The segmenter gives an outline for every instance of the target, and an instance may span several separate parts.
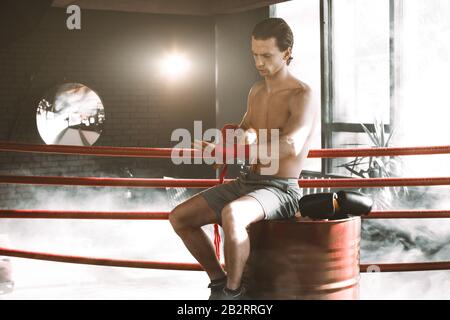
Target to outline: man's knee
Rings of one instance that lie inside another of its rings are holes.
[[[247,228],[250,222],[242,218],[242,212],[240,212],[239,208],[231,204],[224,207],[222,211],[222,227],[224,231],[226,241],[230,241],[232,243],[240,243],[246,239],[248,239],[248,233]],[[241,215],[238,214],[241,213]]]
[[[179,232],[189,227],[189,223],[188,225],[189,220],[187,219],[186,218],[186,209],[182,207],[184,206],[178,205],[169,213],[169,220],[173,228],[176,232]]]
[[[255,201],[251,199],[246,199],[244,200],[240,200],[231,202],[224,207],[221,212],[222,220],[222,226],[224,229],[231,228],[246,228],[252,223],[264,219],[264,212],[260,204]]]
[[[199,228],[205,225],[219,222],[218,221],[218,218],[215,212],[204,203],[201,198],[194,198],[180,204],[173,209],[169,214],[169,220],[172,226],[177,233],[181,231],[194,229]]]
[[[222,226],[223,228],[227,228],[227,226],[229,226],[240,227],[238,226],[246,227],[246,225],[244,225],[243,221],[240,221],[238,211],[239,213],[239,208],[234,202],[228,204],[221,210]]]

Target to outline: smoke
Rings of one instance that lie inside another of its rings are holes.
[[[421,272],[387,273],[378,273],[362,274],[360,282],[360,299],[367,300],[367,299],[374,300],[382,299],[391,300],[419,300],[438,299],[445,300],[450,299],[450,294],[447,289],[450,285],[450,271],[419,271]]]
[[[450,127],[448,126],[450,93],[445,88],[445,74],[441,71],[450,69],[450,61],[446,53],[450,52],[450,44],[445,40],[450,34],[450,2],[443,0],[411,0],[403,3],[401,18],[397,22],[398,36],[396,40],[397,69],[395,95],[391,98],[395,101],[395,133],[392,146],[408,146],[449,145]],[[446,261],[450,261],[450,219],[398,219],[394,220],[365,221],[363,225],[363,235],[360,260],[364,263]],[[450,299],[449,285],[450,271],[431,271],[433,272],[375,273],[362,275],[361,292],[363,298],[372,299]],[[404,199],[394,197],[391,202],[392,209],[450,209],[450,203],[448,199],[449,186],[434,187],[410,188],[411,194]],[[421,156],[403,157],[404,164],[402,177],[444,177],[450,175],[450,155],[427,155]]]
[[[196,262],[172,228],[168,220],[63,220],[41,219],[2,219],[0,233],[6,234],[8,238],[7,244],[0,244],[11,248],[68,255],[137,260],[185,262]],[[0,297],[0,299],[145,299],[186,299],[186,292],[177,292],[180,283],[198,288],[197,292],[204,295],[208,280],[205,274],[201,272],[141,269],[81,265],[16,258],[11,259],[15,288],[14,292]],[[34,186],[21,186],[21,190],[25,190],[33,195],[30,199],[21,201],[14,209],[31,209],[101,211],[169,211],[177,204],[197,191],[178,189],[176,199],[171,198],[172,192],[162,189],[135,188],[56,187]],[[206,298],[193,293],[188,298]],[[31,174],[23,170],[20,174]],[[211,228],[205,228],[212,234]]]
[[[393,219],[391,220],[368,220],[363,222],[362,229],[361,254],[361,263],[375,265],[379,263],[400,263],[450,261],[450,221],[446,219]],[[450,271],[443,271],[401,272],[395,273],[372,273],[362,274],[360,292],[362,299],[450,299],[450,291],[448,291],[450,280]],[[405,209],[420,209],[424,208],[441,209],[450,208],[450,199],[440,199],[434,202],[424,198],[422,206],[412,207],[404,204]]]
[[[400,38],[396,40],[396,69],[399,73],[394,92],[396,133],[391,146],[447,145],[450,136],[449,115],[450,92],[447,88],[448,80],[450,42],[446,41],[450,35],[450,2],[446,0],[409,0],[403,2]],[[139,259],[192,262],[192,258],[166,221],[115,221],[15,220],[1,220],[0,230],[7,230],[11,247],[32,250],[79,255]],[[188,286],[190,298],[200,297],[199,292],[207,280],[203,273],[95,267],[17,259],[12,259],[14,279],[21,297],[28,298],[140,298],[186,298],[186,292],[178,288]],[[440,261],[450,260],[450,221],[445,219],[396,220],[364,221],[362,230],[361,263]],[[150,189],[128,191],[123,188],[60,188],[32,187],[29,201],[21,203],[21,208],[100,210],[169,210],[169,200],[163,191]],[[361,299],[449,299],[450,271],[383,273],[361,274]],[[297,61],[303,61],[300,78],[312,84],[312,88],[320,88],[318,42],[318,6],[314,1],[315,15],[306,1],[294,2],[306,7],[301,10],[289,10],[302,23],[298,28],[292,23],[294,34],[300,33],[305,49],[297,50],[304,58],[293,62],[290,68],[294,68]],[[390,198],[390,209],[450,209],[449,188],[445,187],[409,188],[408,202],[396,197]],[[449,155],[428,155],[424,156],[404,157],[403,177],[449,176]],[[364,118],[372,110],[380,110],[388,105],[384,89],[377,91],[377,86],[367,85],[372,95],[356,104],[354,113]],[[388,67],[388,52],[384,51],[380,64],[375,60],[375,70],[368,65],[358,65],[367,72],[359,76],[370,84],[380,84],[382,88],[389,88],[386,72],[382,72],[382,66]],[[379,21],[372,26],[368,20],[361,24],[359,30],[384,28]],[[350,15],[342,18],[352,25],[354,17],[350,5],[341,11]],[[359,40],[368,46],[375,43],[374,38],[363,34]],[[335,42],[348,52],[350,46],[342,46],[345,39],[334,38]],[[360,57],[363,64],[367,63],[368,53],[377,50],[363,50],[365,57]],[[383,48],[388,49],[388,35],[382,35]],[[343,92],[351,86],[350,82],[340,81]],[[360,5],[364,14],[374,15],[365,5]],[[40,290],[53,285],[55,290]],[[15,298],[14,293],[4,298]],[[124,293],[123,287],[132,289]],[[365,97],[358,89],[358,96]],[[281,5],[278,11],[284,15]],[[316,30],[308,35],[307,30]],[[386,10],[383,15],[388,18]],[[388,3],[384,2],[387,11]]]

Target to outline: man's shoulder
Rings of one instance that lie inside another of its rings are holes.
[[[311,89],[309,85],[297,79],[294,80],[293,85],[291,93],[294,95],[298,95],[309,94],[311,91]]]
[[[298,99],[307,96],[311,93],[311,89],[308,84],[299,80],[294,78],[288,83],[286,83],[286,87],[277,92],[292,99]],[[250,97],[254,97],[256,95],[264,89],[266,84],[264,80],[260,80],[262,81],[255,82],[251,88],[249,94]]]
[[[296,100],[302,100],[310,97],[312,91],[309,85],[299,80],[298,80],[289,92],[290,96],[291,99],[295,101]]]
[[[299,98],[310,93],[311,89],[308,84],[294,77],[291,77],[290,79],[285,82],[285,88],[279,91],[279,93],[284,95],[288,97],[297,98]]]

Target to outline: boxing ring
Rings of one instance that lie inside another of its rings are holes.
[[[131,188],[206,188],[232,180],[224,178],[227,170],[223,170],[220,179],[168,179],[146,178],[108,178],[86,177],[32,176],[0,175],[0,184],[20,184],[66,186],[126,187]],[[116,147],[88,147],[56,145],[41,145],[7,142],[0,142],[0,151],[9,152],[17,152],[122,157],[171,158],[174,152],[193,158],[202,156],[196,149],[156,148]],[[0,246],[0,256],[4,256],[79,264],[118,267],[197,271],[203,270],[199,264],[191,263],[155,261],[113,259],[101,257],[75,256],[20,250]],[[128,220],[168,220],[169,211],[98,211],[30,210],[6,210],[0,209],[0,218],[17,219],[105,219]],[[441,186],[450,185],[450,177],[426,177],[424,178],[351,178],[315,180],[303,179],[297,180],[302,188],[362,188],[417,186]],[[431,147],[380,148],[336,149],[310,150],[308,158],[327,158],[369,156],[401,156],[450,154],[450,146],[433,146]],[[409,263],[373,263],[359,264],[359,250],[358,252],[358,272],[396,272],[442,270],[450,270],[450,261]],[[396,210],[374,211],[361,219],[411,219],[450,218],[450,209],[440,210]],[[216,225],[214,242],[217,256],[220,260],[220,239]],[[357,220],[360,227],[360,217],[356,217],[349,220]],[[375,271],[372,266],[377,266]]]

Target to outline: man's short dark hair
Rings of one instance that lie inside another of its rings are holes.
[[[289,47],[292,48],[294,42],[292,30],[286,22],[286,21],[281,18],[267,18],[256,25],[253,30],[252,35],[256,40],[266,40],[272,38],[272,37],[276,39],[276,43],[280,51],[286,51]],[[289,57],[287,61],[288,66],[293,58]]]

